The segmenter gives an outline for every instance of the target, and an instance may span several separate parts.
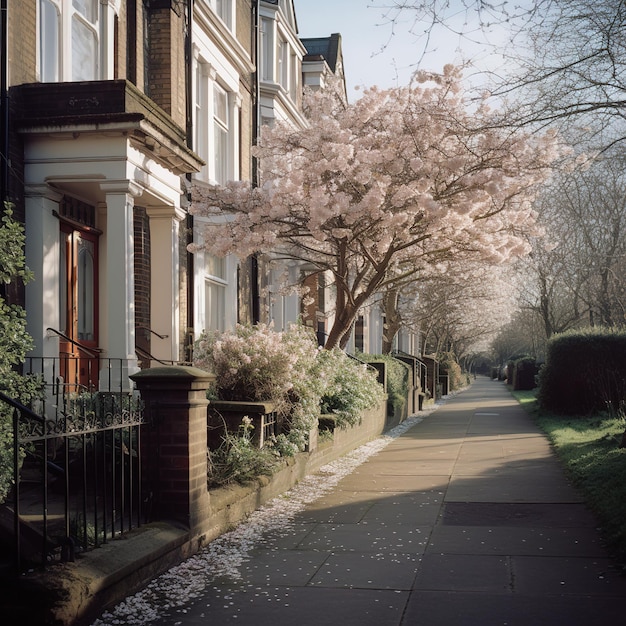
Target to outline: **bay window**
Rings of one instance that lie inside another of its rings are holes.
[[[101,79],[101,7],[99,0],[38,0],[38,56],[40,81],[45,82],[72,81],[88,81]]]

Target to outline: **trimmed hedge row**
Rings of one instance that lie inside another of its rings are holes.
[[[607,410],[615,414],[623,409],[626,403],[626,332],[607,329],[590,328],[585,330],[570,331],[553,337],[548,343],[546,361],[540,372],[538,399],[542,409],[558,414],[575,415],[588,415],[596,411]]]
[[[512,386],[513,390],[533,390],[536,386],[536,378],[538,371],[536,360],[532,357],[524,357],[514,361],[509,364],[509,382]]]

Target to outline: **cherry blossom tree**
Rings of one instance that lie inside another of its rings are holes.
[[[458,68],[446,66],[442,75],[418,73],[410,86],[385,90],[370,88],[353,104],[345,104],[328,91],[307,92],[304,99],[309,126],[300,130],[281,124],[264,128],[256,152],[260,165],[260,185],[237,181],[222,187],[194,186],[192,213],[208,218],[201,246],[191,244],[191,251],[204,247],[215,255],[237,254],[240,258],[255,252],[269,252],[275,257],[300,261],[309,273],[327,272],[333,275],[337,308],[325,347],[344,346],[359,309],[375,295],[404,285],[426,275],[447,259],[469,259],[497,263],[529,251],[524,235],[533,229],[536,216],[531,205],[537,186],[545,180],[559,151],[554,134],[532,135],[498,128],[498,114],[485,106],[470,108],[465,101]]]
[[[514,277],[512,264],[506,263],[494,268],[478,261],[458,263],[453,261],[442,268],[440,273],[425,281],[415,283],[404,290],[397,313],[402,317],[402,325],[421,334],[424,354],[452,353],[459,360],[471,353],[485,351],[501,328],[508,322],[512,314],[516,310],[518,290]]]

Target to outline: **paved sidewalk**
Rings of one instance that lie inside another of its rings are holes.
[[[308,626],[330,625],[519,626],[553,625],[588,626],[623,623],[626,580],[613,570],[600,541],[595,522],[565,478],[546,440],[501,383],[482,378],[427,417],[340,481],[337,487],[297,514],[293,527],[284,536],[268,537],[250,552],[252,558],[241,567],[242,580],[223,579],[214,582],[192,606],[151,623],[193,626],[216,624]]]

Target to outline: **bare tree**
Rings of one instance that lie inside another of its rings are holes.
[[[626,180],[623,161],[616,155],[607,153],[604,157],[596,160],[588,170],[562,173],[542,195],[536,206],[540,214],[540,222],[546,230],[545,238],[532,238],[533,253],[518,263],[518,271],[523,277],[520,304],[521,308],[535,315],[542,327],[545,341],[556,333],[582,326],[625,327],[626,259]]]
[[[519,5],[503,1],[465,0],[454,2],[447,0],[378,0],[377,5],[385,9],[392,31],[397,22],[408,14],[414,17],[413,31],[422,43],[422,54],[435,45],[437,29],[450,30],[469,43],[482,36],[483,44],[494,27],[508,31],[508,44],[498,52],[510,60],[506,65],[507,74],[491,75],[491,94],[502,102],[508,101],[507,122],[514,125],[540,127],[557,125],[570,130],[583,130],[602,150],[626,138],[625,114],[626,110],[626,2],[622,0],[537,0]],[[607,127],[618,128],[619,132],[608,137],[603,133]]]

